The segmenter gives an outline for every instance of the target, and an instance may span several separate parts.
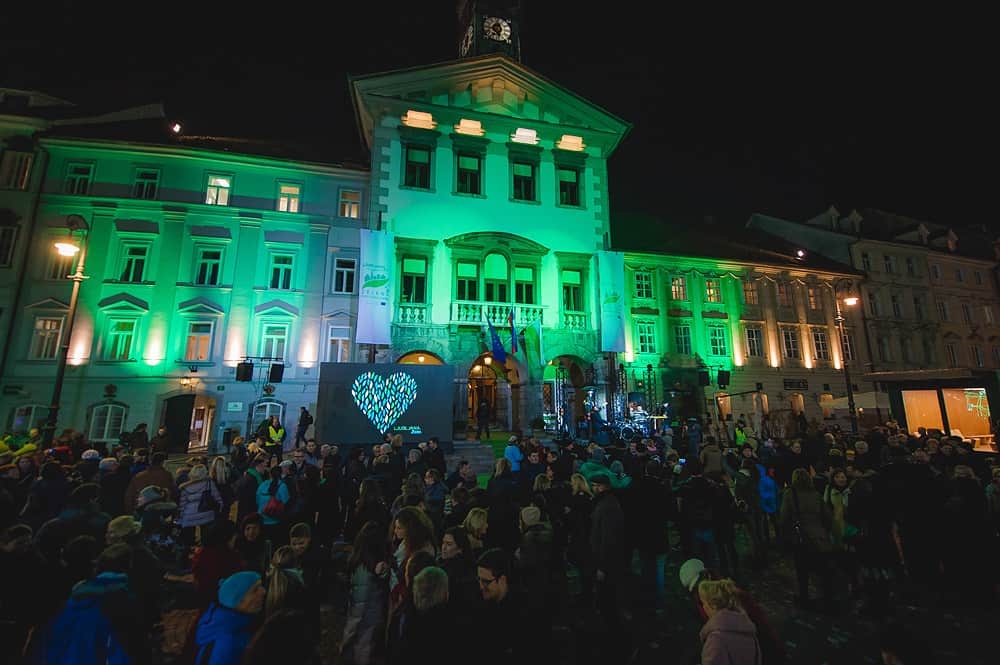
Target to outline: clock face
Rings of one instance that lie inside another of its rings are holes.
[[[474,38],[474,28],[470,24],[467,30],[463,37],[460,47],[460,55],[463,57],[467,55],[471,49]]]
[[[483,30],[486,37],[493,40],[504,42],[509,41],[511,33],[511,28],[509,22],[501,18],[493,17],[487,17],[484,21]]]

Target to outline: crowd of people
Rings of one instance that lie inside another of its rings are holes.
[[[77,434],[60,450],[0,451],[0,556],[8,575],[0,599],[0,641],[23,663],[165,663],[236,665],[290,657],[299,663],[397,664],[438,654],[443,646],[486,663],[565,662],[561,648],[572,642],[577,662],[626,663],[634,646],[628,625],[632,616],[692,612],[703,624],[696,640],[701,665],[769,665],[786,662],[785,645],[745,582],[779,556],[793,559],[796,575],[795,602],[805,611],[841,614],[863,600],[861,612],[876,619],[891,617],[897,582],[903,578],[938,589],[949,602],[987,606],[997,601],[996,555],[1000,550],[1000,468],[961,440],[932,431],[902,432],[890,424],[857,436],[816,426],[788,441],[759,435],[742,425],[739,446],[726,447],[694,422],[619,447],[578,440],[547,441],[512,435],[488,479],[480,479],[464,459],[449,469],[437,438],[409,448],[398,434],[370,447],[319,445],[299,430],[288,451],[262,431],[252,444],[237,438],[225,456],[193,457],[167,467],[167,452],[143,446],[91,447]],[[683,559],[678,580],[693,602],[691,607],[668,607],[665,569],[671,551]],[[890,630],[882,656],[886,663],[913,665],[923,657]],[[325,607],[343,617],[335,655],[319,649]],[[736,547],[741,532],[750,549]]]

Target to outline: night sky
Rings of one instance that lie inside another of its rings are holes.
[[[741,225],[754,211],[798,220],[811,217],[834,205],[843,212],[868,206],[938,223],[999,225],[993,213],[996,166],[995,54],[988,51],[987,21],[966,16],[960,30],[952,30],[947,17],[736,15],[685,16],[656,3],[608,3],[628,11],[618,15],[585,8],[585,3],[527,0],[522,17],[523,64],[635,125],[609,164],[613,215],[620,220],[638,213],[681,224],[712,216],[719,224]],[[0,85],[36,89],[102,109],[161,101],[188,133],[294,139],[322,147],[332,161],[367,160],[354,122],[346,77],[443,61],[457,57],[454,1],[395,3],[308,3],[291,0],[250,9],[254,3],[87,3],[65,0],[24,10],[0,9]]]

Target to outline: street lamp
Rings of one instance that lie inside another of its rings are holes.
[[[88,277],[84,273],[87,244],[89,233],[89,226],[82,216],[74,214],[67,216],[66,225],[69,231],[68,241],[55,242],[54,246],[59,255],[70,257],[78,255],[74,273],[66,277],[73,281],[73,285],[67,314],[66,329],[61,336],[56,373],[48,415],[42,430],[43,448],[47,449],[52,445],[60,408],[61,395],[75,319],[81,283]],[[78,245],[74,239],[74,235],[79,230],[81,240]]]
[[[834,290],[836,309],[836,315],[835,320],[840,338],[841,352],[841,363],[847,390],[848,407],[852,434],[858,433],[858,422],[853,389],[847,359],[845,340],[844,318],[841,308],[841,301]],[[854,296],[850,296],[843,299],[844,306],[852,307],[858,303],[858,298]]]

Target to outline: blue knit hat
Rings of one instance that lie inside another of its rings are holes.
[[[262,578],[259,573],[251,571],[241,571],[230,576],[220,581],[218,599],[221,606],[231,609],[235,609],[240,603],[249,590]]]

